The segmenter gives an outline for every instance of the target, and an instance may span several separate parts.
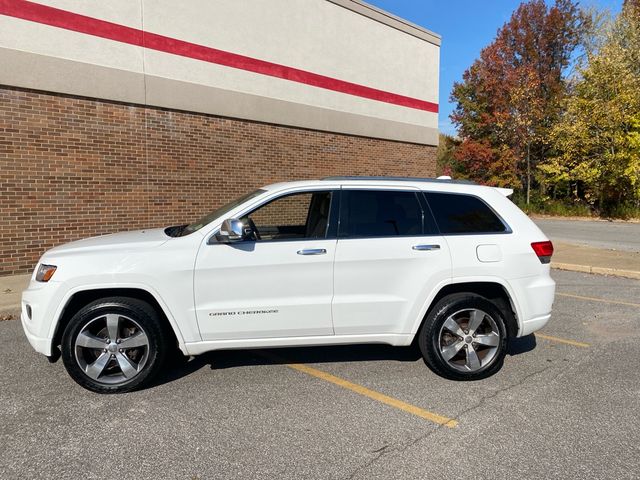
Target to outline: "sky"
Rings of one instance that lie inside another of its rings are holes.
[[[460,81],[463,73],[479,55],[481,49],[493,40],[497,31],[510,17],[521,1],[515,0],[368,0],[369,3],[426,28],[442,36],[440,63],[439,116],[439,128],[442,133],[455,135],[455,127],[451,124],[449,116],[455,106],[448,101],[454,81]],[[582,0],[581,5],[608,9],[615,14],[620,10],[622,0]],[[548,4],[554,3],[548,0]]]

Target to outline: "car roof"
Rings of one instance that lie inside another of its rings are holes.
[[[423,190],[430,190],[446,192],[467,193],[475,192],[479,194],[483,191],[492,190],[497,190],[504,195],[508,196],[513,192],[511,189],[497,188],[479,185],[474,182],[467,180],[456,180],[448,178],[430,178],[408,177],[378,176],[332,176],[314,180],[310,180],[283,182],[270,185],[263,187],[264,190],[271,191],[293,188],[318,187],[331,185],[350,186],[407,186]]]
[[[440,177],[436,178],[428,177],[412,177],[390,176],[330,176],[319,179],[322,181],[387,181],[414,182],[421,182],[453,184],[457,184],[476,185],[476,183],[470,180],[455,180],[449,177]]]

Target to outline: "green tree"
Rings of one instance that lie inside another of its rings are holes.
[[[481,51],[479,59],[464,73],[462,82],[455,84],[451,97],[457,106],[451,117],[457,126],[463,142],[456,152],[457,160],[469,165],[469,169],[480,181],[501,185],[519,183],[529,196],[534,180],[535,166],[549,155],[549,131],[560,115],[562,103],[566,90],[563,73],[571,61],[572,53],[579,44],[587,21],[572,0],[556,0],[553,6],[548,7],[543,0],[531,0],[521,4],[509,20],[498,32],[495,40]]]
[[[585,63],[579,68],[572,87],[572,95],[566,99],[564,115],[551,131],[551,138],[558,154],[539,166],[549,182],[557,184],[571,182],[581,185],[581,195],[603,213],[609,214],[622,204],[640,207],[640,7],[632,2],[627,2],[622,12],[614,22],[607,22],[595,31],[595,37],[588,44]]]

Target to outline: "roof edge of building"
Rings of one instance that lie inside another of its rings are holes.
[[[427,29],[372,5],[360,0],[326,0],[332,3],[374,20],[403,32],[433,44],[439,47],[441,44],[441,36]]]

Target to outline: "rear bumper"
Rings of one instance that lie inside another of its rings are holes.
[[[521,323],[520,328],[519,335],[520,337],[528,335],[543,328],[548,322],[550,319],[551,315],[550,313],[539,317],[537,317],[526,320]]]
[[[550,320],[555,293],[556,283],[548,274],[544,275],[511,280],[510,284],[515,294],[513,299],[517,299],[518,305],[515,305],[518,319],[518,337],[526,336],[544,327]]]

